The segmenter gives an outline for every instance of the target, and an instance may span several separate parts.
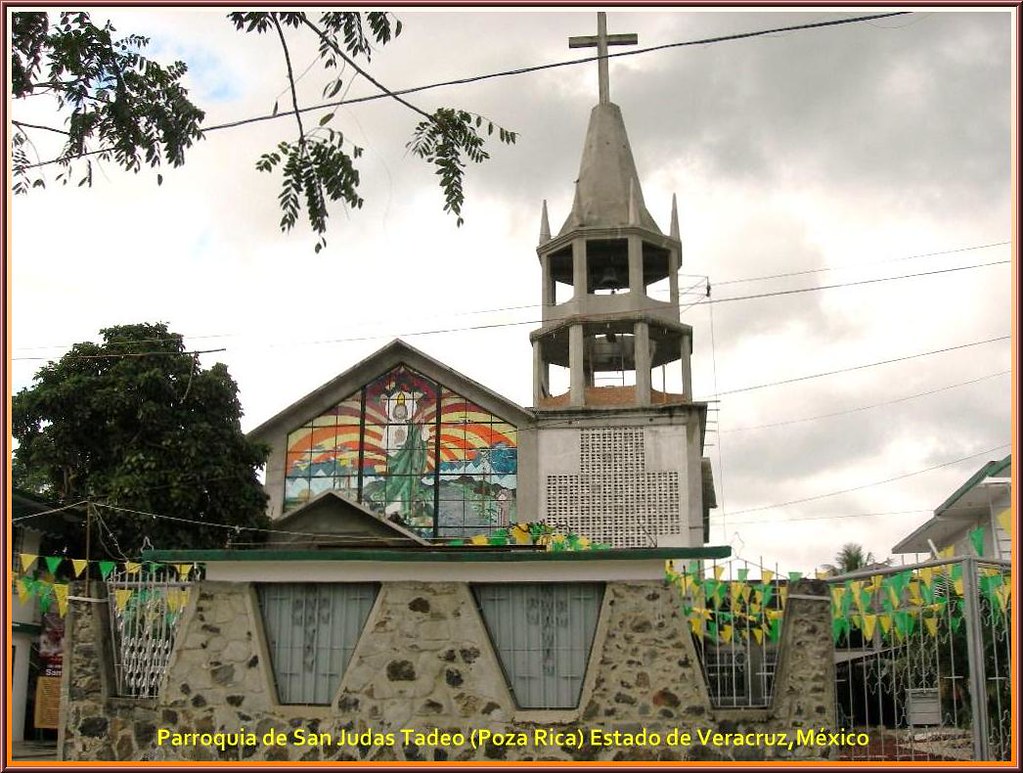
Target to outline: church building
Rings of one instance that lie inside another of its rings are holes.
[[[249,436],[272,447],[265,475],[269,516],[283,533],[315,533],[384,544],[465,539],[519,522],[540,521],[615,547],[696,547],[707,542],[714,491],[709,459],[703,458],[708,404],[693,400],[690,363],[694,331],[680,320],[678,277],[682,256],[676,203],[673,198],[668,233],[663,233],[647,209],[620,108],[609,100],[607,46],[637,42],[634,35],[608,35],[601,13],[597,36],[571,38],[571,47],[598,47],[599,101],[591,112],[571,211],[556,235],[552,235],[544,201],[537,254],[541,267],[542,324],[529,335],[533,356],[533,406],[521,407],[398,339],[271,418]]]

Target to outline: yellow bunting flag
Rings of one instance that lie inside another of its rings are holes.
[[[20,553],[21,571],[24,573],[30,572],[31,568],[38,558],[37,554]]]
[[[954,580],[953,584],[956,592],[959,596],[962,596],[964,592],[963,586],[963,582],[962,577],[958,579]]]
[[[29,584],[30,580],[29,578],[21,578],[16,584],[16,589],[20,603],[27,604],[32,596],[32,590]]]
[[[82,572],[88,567],[88,561],[84,559],[71,559],[75,578],[81,577]]]
[[[733,604],[736,604],[741,596],[742,589],[745,584],[738,582],[730,582],[730,597]]]
[[[870,582],[867,586],[867,588],[872,594],[877,592],[881,588],[883,580],[882,575],[875,575],[871,577]]]
[[[954,545],[950,545],[939,551],[939,557],[945,559],[949,559],[953,558],[954,554]]]
[[[125,570],[128,575],[133,575],[139,573],[142,566],[142,564],[138,562],[127,561],[125,564]]]
[[[194,565],[185,563],[183,564],[177,564],[175,568],[181,580],[187,580],[190,573]],[[515,529],[519,528],[517,525]]]
[[[784,614],[782,610],[770,609],[766,611],[766,616],[771,620],[776,620],[782,618],[783,614]]]
[[[924,617],[923,622],[931,637],[937,637],[938,621],[936,617]]]
[[[820,580],[826,579],[829,575],[830,577],[829,572],[825,571],[817,570],[815,572],[815,579]]]
[[[914,580],[909,583],[908,587],[910,599],[914,604],[919,606],[923,603],[919,581]]]
[[[714,575],[716,580],[721,580],[724,572],[724,566],[720,565],[716,565],[713,567]]]
[[[744,602],[748,603],[751,593],[751,587],[747,584],[743,583],[741,589],[741,596]]]
[[[56,583],[52,586],[54,596],[57,601],[59,615],[62,617],[66,615],[68,603],[68,595],[69,589],[67,583]]]
[[[722,640],[726,643],[730,643],[732,639],[734,630],[732,625],[724,625],[721,631],[721,636]]]
[[[774,572],[770,570],[763,569],[761,575],[762,573],[762,583],[769,584],[773,580],[774,576]]]
[[[932,584],[934,575],[934,567],[924,567],[919,570],[919,576],[925,587],[930,588]]]
[[[892,619],[889,614],[885,613],[878,616],[878,620],[880,623],[882,630],[885,635],[889,634],[892,626]]]
[[[833,604],[837,607],[841,605],[844,594],[847,589],[843,586],[832,586],[831,591]]]
[[[129,589],[118,589],[114,591],[115,601],[115,607],[119,612],[124,611],[133,592]]]
[[[704,622],[702,617],[696,616],[698,617],[691,617],[689,620],[693,633],[699,636],[703,636],[703,624]]]
[[[1008,534],[1011,534],[1012,530],[1012,520],[1011,509],[1007,508],[998,514],[996,517],[998,525]]]
[[[1002,612],[1004,612],[1008,609],[1011,586],[1007,583],[995,588],[995,598],[997,599]]]
[[[784,607],[787,601],[788,589],[788,585],[780,588],[779,592],[781,601],[781,605]]]
[[[868,613],[863,615],[862,628],[863,633],[866,639],[871,640],[873,639],[878,615]]]
[[[752,629],[753,634],[758,645],[762,644],[763,638],[763,630],[759,627],[757,627]]]
[[[850,584],[850,590],[852,594],[852,598],[854,603],[859,610],[863,612],[863,600],[861,592],[864,584],[862,581],[852,581]]]
[[[173,613],[177,612],[187,604],[188,594],[187,589],[173,589],[168,591],[166,599],[168,609]]]

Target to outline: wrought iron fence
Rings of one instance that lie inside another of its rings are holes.
[[[849,574],[832,580],[832,623],[835,642],[837,717],[844,728],[868,733],[871,742],[865,747],[847,747],[842,758],[856,760],[1008,760],[1011,740],[1009,659],[1010,573],[1009,562],[964,558]]]
[[[157,696],[161,681],[166,671],[180,619],[188,599],[189,590],[199,570],[191,565],[173,566],[130,565],[110,574],[106,580],[110,614],[111,636],[116,689],[119,696],[143,698]]]
[[[769,705],[772,697],[784,607],[788,589],[788,580],[776,579],[777,573],[758,569],[760,578],[749,578],[750,567],[732,564],[703,567],[696,561],[684,567],[668,566],[668,580],[679,590],[683,615],[687,618],[712,705],[716,707],[761,707]]]

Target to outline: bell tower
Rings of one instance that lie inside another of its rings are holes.
[[[533,400],[537,423],[538,495],[541,517],[616,546],[687,546],[703,544],[713,493],[709,462],[702,459],[707,404],[693,402],[691,372],[692,328],[680,321],[678,274],[682,255],[676,199],[672,199],[669,233],[665,236],[647,210],[620,107],[609,100],[607,46],[638,43],[637,35],[607,35],[605,13],[598,13],[598,35],[570,38],[570,47],[597,46],[599,101],[590,114],[572,209],[556,236],[551,235],[546,201],[542,209],[538,254],[542,279],[542,323],[530,336],[533,352]],[[560,381],[551,381],[554,368]]]

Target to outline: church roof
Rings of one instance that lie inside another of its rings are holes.
[[[313,417],[321,414],[356,392],[366,384],[395,366],[403,364],[474,401],[478,405],[516,426],[527,424],[533,420],[533,415],[520,406],[399,339],[395,339],[357,364],[303,397],[247,434],[249,438],[261,442],[271,442],[274,436],[289,432]]]
[[[572,210],[561,229],[559,237],[579,228],[602,228],[638,225],[659,234],[660,230],[645,207],[639,179],[620,107],[613,103],[597,104],[592,110],[583,151]],[[634,211],[635,223],[630,216],[630,202]]]

